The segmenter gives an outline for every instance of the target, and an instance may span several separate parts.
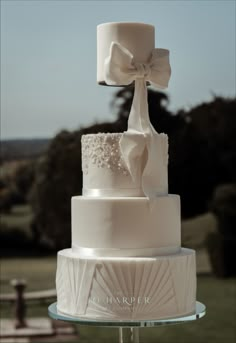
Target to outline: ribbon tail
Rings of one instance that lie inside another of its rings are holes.
[[[126,131],[128,132],[124,132],[120,140],[120,148],[123,159],[124,162],[131,176],[134,183],[138,183],[139,182],[142,170],[141,165],[141,161],[142,157],[145,147],[145,139],[143,135],[141,133],[133,131]]]
[[[134,96],[128,123],[128,131],[123,134],[120,141],[120,147],[123,159],[127,167],[134,182],[138,182],[138,178],[141,178],[141,182],[143,193],[150,199],[152,199],[159,195],[168,193],[167,165],[168,161],[168,137],[164,134],[158,134],[153,127],[149,118],[148,106],[147,87],[144,79],[139,79],[135,81],[135,87]]]
[[[148,110],[147,93],[146,82],[142,79],[138,80],[135,80],[134,96],[128,121],[128,130],[125,132],[123,134],[120,141],[120,148],[123,159],[126,166],[132,178],[133,182],[138,182],[141,173],[143,168],[142,163],[143,156],[146,144],[145,141],[145,132],[148,133],[149,119]]]
[[[134,95],[131,109],[128,122],[128,131],[133,131],[138,132],[142,134],[148,133],[150,130],[151,123],[150,122],[148,108],[148,96],[146,83],[145,79],[136,79],[135,82]]]
[[[160,134],[152,132],[146,137],[146,146],[148,154],[147,161],[143,172],[142,179],[142,188],[145,195],[152,199],[159,195],[168,194],[168,176],[167,172],[168,158],[168,136],[165,134]]]

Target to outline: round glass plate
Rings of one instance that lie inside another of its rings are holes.
[[[67,321],[80,325],[88,325],[108,327],[153,327],[162,325],[173,324],[180,324],[186,322],[193,321],[202,318],[206,313],[206,309],[205,305],[199,302],[196,302],[196,310],[194,314],[178,317],[153,320],[110,320],[88,319],[76,317],[71,316],[60,313],[58,313],[57,308],[57,303],[55,302],[49,306],[48,311],[49,316],[54,319],[58,320]]]

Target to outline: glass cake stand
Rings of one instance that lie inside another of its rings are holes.
[[[205,305],[199,302],[196,302],[196,310],[194,314],[189,315],[181,317],[170,318],[153,320],[128,320],[124,321],[120,320],[115,321],[103,320],[82,319],[82,318],[65,315],[57,312],[57,303],[55,302],[48,307],[48,313],[51,318],[55,319],[69,322],[83,326],[97,326],[114,328],[115,327],[119,328],[119,343],[139,343],[139,328],[148,327],[155,327],[164,325],[177,324],[181,324],[187,322],[193,321],[202,318],[206,313],[206,309]]]

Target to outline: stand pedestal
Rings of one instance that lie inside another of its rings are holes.
[[[119,330],[119,343],[123,343],[130,342],[139,343],[139,328],[137,327],[132,327],[128,328],[120,327]]]
[[[205,305],[199,302],[196,302],[196,309],[195,313],[187,316],[171,318],[152,320],[136,320],[116,321],[84,319],[77,317],[68,316],[57,312],[57,303],[51,304],[48,309],[48,313],[50,317],[57,320],[61,320],[71,322],[79,325],[90,326],[115,327],[119,327],[119,343],[139,343],[139,327],[154,327],[163,325],[180,324],[196,320],[202,318],[206,313],[206,309]]]

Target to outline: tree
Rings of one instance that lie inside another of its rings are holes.
[[[216,97],[211,102],[202,104],[192,109],[188,112],[180,112],[181,116],[185,119],[185,124],[175,134],[175,140],[172,144],[171,149],[172,156],[170,156],[170,187],[171,191],[181,195],[183,214],[187,218],[207,211],[211,199],[215,188],[220,184],[229,183],[234,183],[236,178],[235,166],[236,164],[236,142],[235,138],[236,128],[236,100]]]
[[[19,166],[16,170],[13,180],[14,180],[14,188],[21,198],[23,203],[25,203],[29,200],[27,198],[33,183],[35,176],[35,161],[33,160],[29,160],[19,165]]]
[[[210,259],[212,266],[213,271],[216,276],[223,277],[236,276],[236,264],[235,266],[236,249],[236,183],[233,184],[226,184],[218,186],[214,192],[213,197],[211,203],[211,210],[215,215],[217,219],[218,223],[218,232],[211,233],[207,238],[207,246]]]
[[[34,220],[32,226],[35,239],[47,244],[53,248],[60,249],[70,246],[71,235],[70,204],[70,200],[72,196],[81,194],[82,182],[80,149],[81,131],[72,132],[62,131],[52,141],[45,156],[39,162],[37,170],[35,183],[31,195],[31,201],[34,212]]]

